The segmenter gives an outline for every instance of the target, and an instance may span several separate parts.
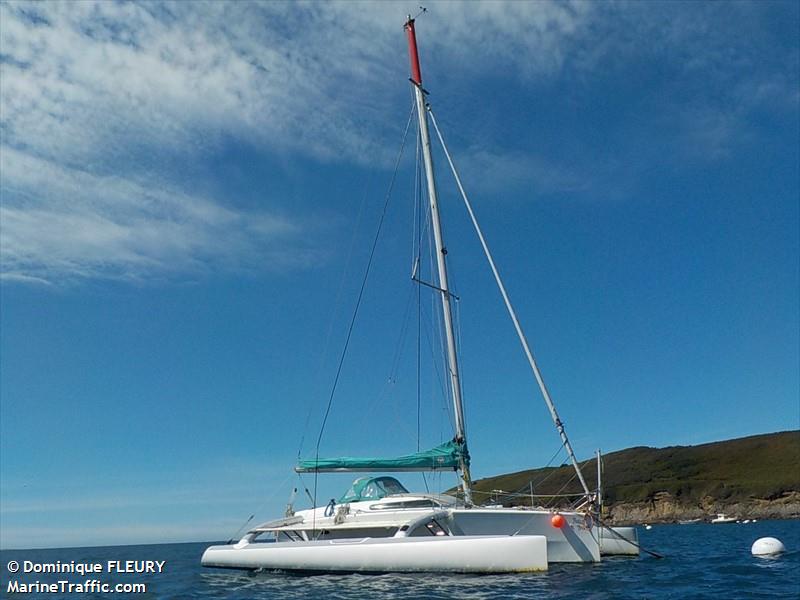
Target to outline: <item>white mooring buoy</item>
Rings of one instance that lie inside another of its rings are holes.
[[[764,537],[756,540],[751,547],[751,551],[754,556],[769,556],[782,553],[786,551],[784,544],[776,538],[772,537]]]

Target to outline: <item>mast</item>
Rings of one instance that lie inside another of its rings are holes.
[[[466,506],[472,505],[471,479],[467,457],[466,435],[458,363],[454,333],[451,303],[451,295],[449,291],[446,262],[447,251],[443,241],[438,204],[438,199],[435,181],[425,97],[421,86],[422,82],[413,18],[409,15],[404,27],[407,33],[411,71],[411,81],[414,88],[428,192],[438,271],[438,284],[442,305],[442,311],[445,330],[448,364],[454,409],[456,436],[456,441],[462,444],[463,452],[460,458],[461,480]]]

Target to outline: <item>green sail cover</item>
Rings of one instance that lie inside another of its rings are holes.
[[[380,472],[405,471],[455,470],[459,467],[462,456],[469,465],[469,457],[464,444],[452,440],[428,450],[396,458],[362,458],[344,457],[328,459],[315,459],[301,461],[295,469],[297,473],[310,472],[339,472],[362,471]]]

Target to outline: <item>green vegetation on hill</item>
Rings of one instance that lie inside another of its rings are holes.
[[[697,503],[708,496],[716,500],[736,501],[754,498],[775,499],[788,492],[800,492],[800,431],[786,431],[694,446],[676,446],[664,448],[634,447],[603,456],[603,480],[604,496],[606,504],[651,501],[658,492],[668,492],[681,504]],[[580,489],[572,466],[565,466],[528,470],[475,481],[476,500],[480,502],[491,496],[507,505],[531,505],[530,497],[524,497],[532,490],[537,495],[578,493]],[[596,487],[594,461],[588,461],[583,471],[590,488]],[[502,490],[511,494],[498,493],[494,490]]]

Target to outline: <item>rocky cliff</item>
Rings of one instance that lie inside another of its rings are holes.
[[[615,525],[623,525],[645,523],[665,523],[696,519],[707,520],[720,512],[739,519],[777,519],[800,518],[800,492],[788,492],[775,499],[754,498],[731,501],[721,501],[709,496],[704,497],[698,503],[688,504],[678,501],[668,492],[658,492],[651,500],[642,502],[618,502],[604,509],[604,520]]]

